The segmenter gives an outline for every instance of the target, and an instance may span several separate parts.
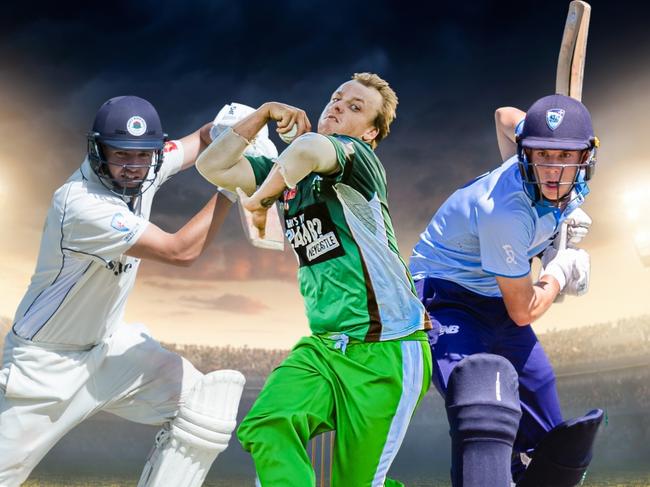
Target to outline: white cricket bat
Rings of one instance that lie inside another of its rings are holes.
[[[265,232],[264,238],[260,238],[258,230],[253,224],[252,219],[252,214],[239,203],[240,216],[243,229],[249,242],[255,247],[272,250],[284,250],[284,230],[280,220],[277,206],[274,205],[268,209]]]
[[[559,54],[556,75],[556,93],[572,97],[581,102],[588,33],[591,9],[589,4],[580,0],[575,0],[570,3]],[[568,236],[567,222],[563,222],[553,244],[556,249],[561,250],[566,248]],[[556,302],[562,302],[565,295],[558,295]]]

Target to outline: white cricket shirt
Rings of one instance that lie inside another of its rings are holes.
[[[164,161],[153,185],[136,199],[131,210],[127,202],[104,187],[86,159],[78,170],[55,193],[46,219],[36,268],[27,291],[18,308],[14,320],[13,330],[19,336],[37,343],[62,345],[77,348],[91,347],[110,335],[123,318],[127,298],[134,284],[140,259],[123,255],[138,239],[146,229],[154,196],[163,183],[180,170],[184,151],[180,141],[165,144]]]

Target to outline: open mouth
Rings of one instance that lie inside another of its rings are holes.
[[[331,115],[327,115],[325,118],[327,121],[327,119],[331,119],[338,123],[339,121],[335,116]]]
[[[559,182],[547,182],[543,185],[550,189],[558,189],[560,186]]]

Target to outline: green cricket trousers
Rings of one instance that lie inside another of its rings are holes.
[[[431,383],[431,356],[425,332],[419,331],[398,340],[375,342],[365,342],[349,339],[347,335],[311,336],[301,339],[281,365],[273,371],[252,408],[239,427],[237,434],[243,448],[252,454],[261,487],[314,487],[315,475],[306,448],[310,438],[327,431],[336,430],[332,462],[332,487],[374,487],[403,485],[398,482],[386,479],[387,472],[398,451],[416,407]]]

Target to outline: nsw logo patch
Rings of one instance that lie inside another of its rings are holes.
[[[547,110],[546,115],[546,123],[550,130],[554,131],[559,127],[563,120],[565,113],[565,109],[554,108],[556,109],[551,109]]]
[[[113,215],[111,223],[111,227],[121,232],[128,232],[129,230],[127,223],[126,217],[121,213],[117,213]]]

